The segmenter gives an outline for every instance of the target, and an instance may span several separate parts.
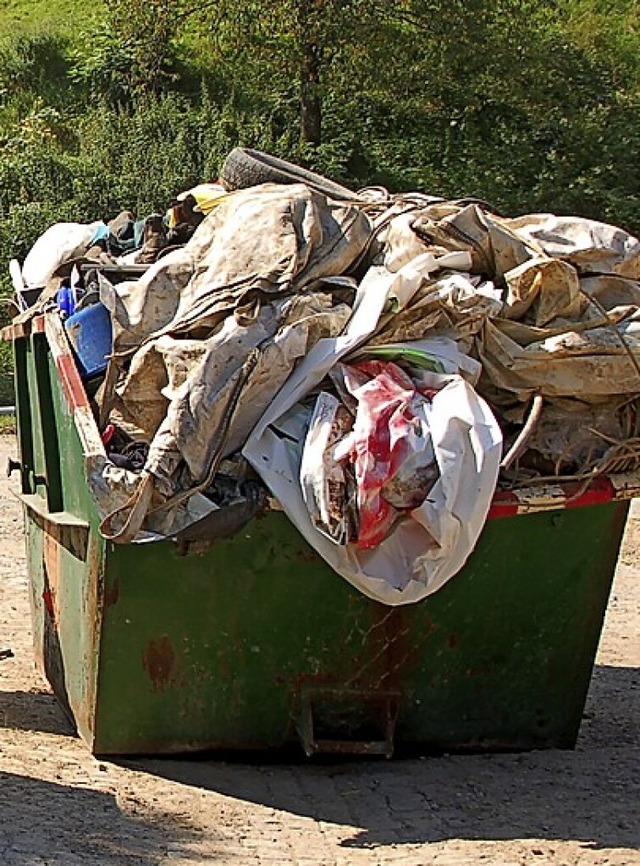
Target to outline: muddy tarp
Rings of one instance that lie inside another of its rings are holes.
[[[502,472],[503,485],[565,476],[588,479],[612,466],[634,469],[640,462],[637,448],[640,383],[640,242],[622,229],[585,219],[536,213],[511,219],[498,216],[482,205],[429,200],[423,196],[364,196],[360,205],[336,203],[304,186],[265,184],[222,197],[184,246],[160,257],[140,278],[113,285],[102,277],[99,293],[113,320],[114,354],[96,406],[100,417],[145,446],[142,471],[119,468],[101,454],[90,455],[89,482],[103,517],[102,532],[119,543],[175,535],[221,507],[220,486],[258,476],[304,536],[339,573],[365,593],[390,605],[415,601],[436,590],[462,567],[481,531],[498,478],[502,451],[518,440],[533,403],[538,408],[525,445]]]
[[[273,184],[266,184],[230,195],[208,215],[187,245],[161,258],[139,280],[119,284],[111,295],[103,291],[103,300],[111,310],[115,321],[114,351],[118,352],[137,348],[153,335],[187,333],[199,329],[213,329],[231,312],[244,322],[254,318],[260,306],[278,296],[307,290],[320,280],[345,273],[366,247],[371,235],[371,225],[366,215],[356,208],[332,202],[301,184],[285,187]]]
[[[149,508],[162,505],[146,528],[170,535],[185,525],[185,497],[180,493],[209,484],[217,461],[237,450],[297,363],[320,338],[339,333],[352,311],[326,288],[329,280],[346,273],[366,247],[372,234],[368,217],[358,209],[333,203],[302,185],[286,187],[268,184],[229,196],[202,222],[188,245],[163,258],[139,280],[111,286],[104,280],[100,292],[115,321],[114,353],[132,356],[118,387],[114,416],[119,422],[132,424],[151,441],[147,463],[131,506],[106,521],[104,531],[123,541],[135,537]]]

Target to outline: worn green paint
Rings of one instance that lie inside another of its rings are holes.
[[[63,511],[52,512],[52,516],[71,515],[70,522],[85,521],[88,527],[85,532],[71,525],[71,533],[80,536],[84,544],[70,544],[64,533],[61,544],[53,536],[54,527],[44,528],[35,510],[25,507],[25,528],[35,652],[38,663],[64,707],[72,717],[80,733],[89,743],[93,742],[94,713],[96,702],[96,685],[100,658],[98,649],[103,567],[103,545],[97,530],[98,516],[83,476],[81,447],[73,419],[60,388],[56,370],[46,349],[46,338],[41,333],[15,342],[16,398],[20,460],[23,467],[21,488],[27,499],[41,500],[37,511],[47,514],[53,504]],[[53,617],[47,608],[47,593],[50,606],[55,595],[55,609]]]
[[[65,544],[51,542],[52,527],[42,529],[34,510],[26,509],[28,555],[36,645],[48,678],[95,754],[170,752],[212,748],[275,748],[298,742],[309,706],[317,740],[343,748],[384,740],[381,710],[397,712],[395,745],[445,749],[569,747],[575,743],[628,506],[618,503],[495,520],[487,525],[469,562],[442,590],[419,604],[392,609],[366,599],[327,567],[280,512],[255,519],[232,539],[216,542],[205,554],[182,556],[173,542],[120,546],[105,542],[97,532],[97,514],[85,483],[79,439],[51,365],[44,371],[36,354],[19,348],[18,418],[23,455],[50,472],[56,453],[63,511],[87,522],[84,544],[72,544],[75,530],[68,528]],[[53,618],[42,597],[50,582],[52,550],[59,557]]]

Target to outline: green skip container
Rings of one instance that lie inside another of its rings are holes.
[[[435,594],[414,605],[392,608],[367,599],[328,567],[281,512],[273,511],[254,519],[232,537],[204,546],[170,541],[116,546],[99,535],[99,515],[84,474],[87,451],[102,446],[68,343],[54,313],[4,330],[14,346],[19,455],[11,467],[20,470],[36,658],[55,693],[94,755],[159,754],[228,749],[273,750],[293,746],[307,753],[385,755],[412,750],[515,750],[575,746],[629,504],[638,489],[638,479],[628,476],[604,479],[587,490],[554,489],[530,497],[497,495],[478,545],[462,571]]]

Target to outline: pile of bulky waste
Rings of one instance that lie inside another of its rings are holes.
[[[544,213],[507,218],[477,199],[450,201],[418,193],[392,194],[377,188],[353,192],[267,155],[238,149],[228,156],[218,181],[181,193],[164,213],[138,220],[127,211],[109,223],[53,225],[36,243],[21,268],[12,265],[21,304],[36,289],[38,297],[18,318],[46,312],[75,323],[93,311],[109,324],[98,374],[77,355],[105,447],[104,454],[86,455],[87,479],[102,517],[101,533],[120,543],[177,537],[191,528],[212,539],[232,533],[264,509],[281,509],[333,569],[370,597],[388,604],[412,603],[435,591],[459,571],[476,544],[496,490],[569,481],[586,483],[599,476],[639,467],[638,402],[640,391],[640,242],[622,229],[587,219]]]

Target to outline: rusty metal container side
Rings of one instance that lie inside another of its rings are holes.
[[[310,548],[282,513],[270,512],[196,556],[170,541],[140,545],[115,545],[99,537],[98,516],[84,477],[86,406],[71,371],[43,333],[32,332],[11,335],[15,349],[19,443],[36,653],[46,677],[94,754],[166,753],[221,748],[272,749],[299,743],[308,755],[318,752],[384,754],[407,747],[443,749],[523,749],[575,745],[628,507],[626,500],[490,520],[465,568],[438,593],[415,605],[393,609],[367,599],[341,578]]]
[[[60,372],[50,351],[42,320],[37,320],[26,334],[14,337],[14,347],[19,458],[35,655],[41,669],[85,740],[92,744],[96,699],[104,546],[97,530],[97,514],[94,502],[84,480],[83,455],[73,409],[63,387]]]

